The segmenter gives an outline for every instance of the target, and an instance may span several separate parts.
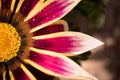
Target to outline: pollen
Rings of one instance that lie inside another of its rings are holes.
[[[18,56],[17,55],[17,51],[18,52],[21,45],[21,36],[20,38],[19,34],[15,28],[10,24],[6,23],[1,23],[0,21],[0,62],[6,62],[13,58],[14,57]]]

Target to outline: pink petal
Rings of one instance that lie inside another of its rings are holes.
[[[10,9],[12,1],[13,0],[1,0],[1,8],[4,9]]]
[[[18,6],[20,7],[19,11],[23,16],[27,16],[29,12],[33,9],[38,2],[42,0],[24,0],[21,6],[22,7]]]
[[[90,50],[95,48],[103,44],[102,42],[92,37],[82,33],[74,32],[57,32],[59,33],[55,33],[46,35],[33,37],[33,39],[35,39],[34,47],[41,49],[53,51],[61,53],[65,54],[63,55],[71,56],[83,53]]]
[[[47,74],[52,75],[58,77],[70,78],[77,79],[93,80],[97,80],[85,71],[78,65],[68,58],[60,54],[48,51],[36,49],[34,48],[29,48],[33,51],[35,52],[31,52],[29,57],[28,58],[28,59],[23,60],[27,63],[28,63],[39,70]]]
[[[47,79],[52,80],[54,80],[54,77],[46,74],[42,72],[30,65],[26,65],[27,69],[28,69],[32,72],[30,73],[33,73],[36,78],[36,79],[40,80],[38,79],[43,80],[49,80]],[[38,74],[39,74],[39,75],[38,76]]]
[[[41,9],[43,10],[41,10],[35,15],[27,21],[29,23],[31,28],[34,28],[30,31],[33,32],[41,28],[42,27],[46,26],[56,21],[61,18],[74,8],[80,1],[81,0],[48,0],[42,5],[45,6]]]
[[[34,33],[35,36],[47,34],[58,32],[64,31],[68,30],[68,26],[67,22],[63,20],[60,20],[51,25],[45,27],[35,32]]]
[[[20,79],[25,80],[37,80],[35,78],[31,73],[31,71],[30,73],[22,63],[21,66],[21,67],[16,70],[15,69],[12,73],[11,71],[9,72],[11,80],[22,80]]]
[[[0,12],[1,10],[0,15],[0,22],[9,22],[10,21],[11,13],[13,10],[15,0],[0,0]]]

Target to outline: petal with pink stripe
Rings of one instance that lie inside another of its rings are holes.
[[[71,56],[83,53],[90,50],[95,48],[103,44],[102,42],[88,35],[82,33],[76,32],[69,32],[65,31],[67,32],[60,32],[46,35],[33,37],[33,39],[35,39],[34,45],[35,43],[34,47],[40,49],[48,50],[57,52],[62,53],[65,55],[70,56]]]
[[[1,8],[4,9],[10,9],[12,1],[13,0],[1,0]]]
[[[38,30],[35,32],[34,33],[35,36],[48,34],[53,33],[64,31],[68,31],[68,26],[67,22],[63,20],[60,20],[50,25]]]
[[[42,80],[49,80],[47,79],[51,80],[54,80],[54,77],[46,74],[42,72],[30,65],[28,65],[26,64],[27,69],[29,69],[32,74],[37,78],[35,79]],[[38,74],[39,74],[39,75],[38,76]]]
[[[96,79],[85,71],[78,65],[68,58],[61,54],[53,52],[42,50],[36,49],[31,47],[30,49],[32,50],[32,51],[27,59],[24,59],[25,62],[31,65],[41,71],[47,74],[52,75],[58,77],[67,78],[76,79],[91,80],[96,80]]]
[[[24,2],[23,2],[21,7],[20,8],[19,12],[23,15],[26,16],[33,8],[40,0],[24,0]]]
[[[27,16],[32,9],[34,9],[34,8],[39,2],[39,5],[42,1],[43,3],[43,0],[25,0],[21,2],[20,1],[18,5],[21,5],[17,7],[17,12],[18,10],[22,15],[23,16]],[[19,7],[19,10],[18,9]]]
[[[42,9],[35,15],[31,18],[27,18],[26,17],[25,21],[27,20],[29,21],[27,21],[29,25],[30,23],[30,27],[34,29],[31,30],[31,32],[33,32],[40,29],[41,28],[46,26],[60,19],[61,18],[74,8],[80,1],[81,0],[48,0],[42,5]],[[29,15],[27,16],[29,17]]]
[[[29,72],[27,68],[22,64],[21,63],[21,67],[18,68],[12,72],[10,70],[9,72],[11,80],[22,80],[20,79],[25,80],[36,80],[36,78],[30,73],[32,72]]]
[[[12,12],[14,8],[15,0],[0,0],[0,22],[7,22],[8,23],[10,21],[11,13]]]

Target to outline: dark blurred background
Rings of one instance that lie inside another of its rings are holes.
[[[77,59],[77,60],[73,58],[73,60],[77,61],[77,63],[79,59],[80,62],[82,67],[88,71],[90,73],[96,77],[100,80],[120,80],[120,43],[120,0],[83,0],[79,5],[74,8],[68,15],[63,18],[68,21],[70,28],[71,29],[69,30],[82,32],[97,38],[105,43],[104,45],[95,49],[91,51],[91,56],[89,51],[83,55],[78,56],[81,58]]]

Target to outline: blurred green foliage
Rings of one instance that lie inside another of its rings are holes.
[[[69,57],[70,58],[76,62],[76,63],[80,64],[80,61],[83,60],[87,60],[91,54],[91,52],[89,51],[83,54],[78,55]]]
[[[70,13],[66,16],[64,17],[70,21],[68,23],[70,23],[71,26],[72,24],[73,19],[74,21],[76,17],[76,13],[78,13],[85,17],[86,18],[87,18],[89,25],[89,27],[95,28],[99,28],[102,27],[105,20],[105,18],[104,9],[109,0],[82,0]],[[72,28],[71,31],[72,29],[76,31],[77,26],[76,28],[74,28],[70,27]],[[71,22],[69,19],[70,17],[72,21]]]
[[[105,17],[104,12],[105,2],[104,1],[106,0],[83,0],[82,2],[81,0],[81,4],[80,2],[77,7],[75,9],[81,13],[81,14],[87,18],[91,26],[96,27],[101,27],[103,25]]]

